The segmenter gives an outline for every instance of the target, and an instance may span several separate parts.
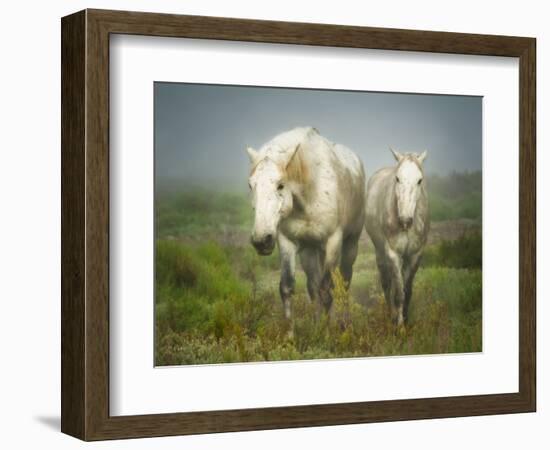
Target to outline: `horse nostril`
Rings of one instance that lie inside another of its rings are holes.
[[[405,230],[409,229],[412,225],[413,221],[413,218],[411,217],[406,217],[400,219],[402,227]]]
[[[255,247],[259,247],[270,246],[274,243],[274,238],[272,234],[268,234],[264,236],[254,236],[256,235],[251,236],[251,242]]]

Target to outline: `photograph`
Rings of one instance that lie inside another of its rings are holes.
[[[477,96],[158,82],[154,82],[155,248],[154,274],[155,280],[155,366],[169,366],[482,352],[482,131],[483,97]]]

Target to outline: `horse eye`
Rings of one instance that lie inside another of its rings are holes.
[[[277,187],[277,190],[280,191],[284,189],[284,185],[283,183],[279,183]]]
[[[419,186],[421,184],[422,180],[423,179],[419,179],[418,184]]]
[[[399,184],[400,180],[398,176],[397,177],[396,175],[396,180]]]

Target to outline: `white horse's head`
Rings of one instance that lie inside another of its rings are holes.
[[[390,149],[395,158],[398,163],[395,173],[395,189],[397,201],[397,212],[399,221],[401,225],[405,230],[411,227],[413,220],[418,200],[420,196],[424,176],[422,165],[427,156],[427,150],[420,154],[412,153],[403,154]]]
[[[260,153],[251,148],[247,149],[251,165],[251,172],[249,178],[249,185],[252,196],[252,205],[255,210],[255,217],[251,240],[258,253],[262,255],[270,255],[274,249],[280,221],[291,213],[293,206],[293,196],[287,171],[288,167],[295,156],[300,145],[289,151],[284,161],[276,161],[266,156],[262,157]]]

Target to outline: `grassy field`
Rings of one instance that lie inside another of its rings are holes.
[[[429,181],[433,224],[423,263],[415,279],[409,326],[404,332],[397,332],[390,321],[378,278],[372,245],[365,233],[362,238],[351,289],[347,290],[335,273],[334,303],[330,318],[315,319],[315,308],[307,298],[304,272],[297,270],[296,295],[293,302],[293,323],[289,324],[284,318],[278,291],[279,269],[277,252],[267,258],[258,256],[249,243],[252,214],[247,194],[184,188],[158,189],[156,203],[157,233],[156,249],[155,354],[156,365],[200,364],[230,362],[263,361],[482,351],[481,197],[481,175],[474,173],[435,178]]]

